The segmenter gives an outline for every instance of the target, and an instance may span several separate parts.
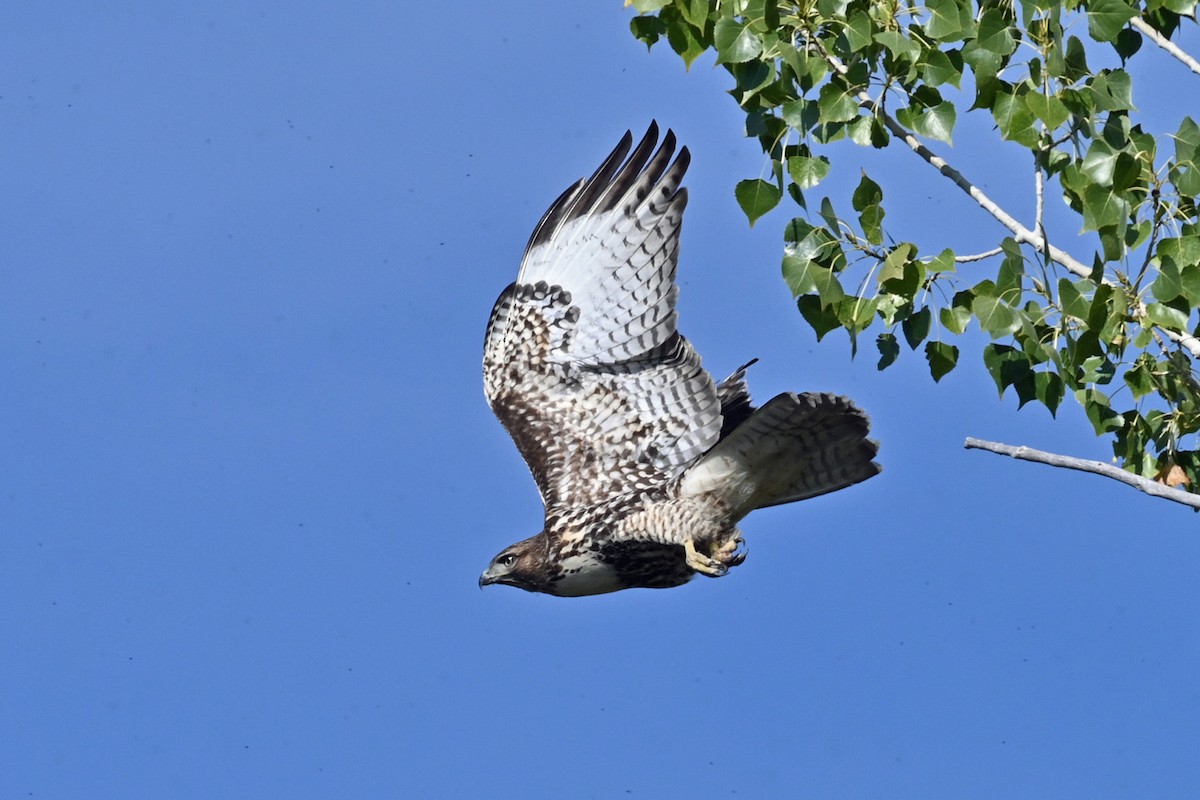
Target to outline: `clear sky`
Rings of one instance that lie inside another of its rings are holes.
[[[917,353],[879,374],[870,341],[854,362],[842,333],[817,346],[779,275],[783,210],[747,228],[731,188],[765,166],[710,58],[685,71],[675,55],[633,41],[620,2],[463,2],[446,6],[390,3],[5,4],[0,23],[0,798],[791,797],[849,798],[1200,797],[1200,538],[1192,512],[1101,479],[963,450],[968,435],[1102,459],[1110,454],[1069,401],[1057,419],[996,392],[975,354],[935,387]],[[743,524],[751,555],[726,577],[667,590],[564,600],[475,583],[491,555],[542,526],[535,485],[481,396],[482,329],[495,297],[513,278],[532,225],[566,185],[592,170],[628,127],[640,134],[652,118],[674,129],[694,153],[680,267],[681,326],[719,377],[756,355],[749,383],[760,401],[787,389],[849,393],[871,414],[886,472],[868,483],[814,501],[757,512]],[[827,186],[842,207],[864,164],[885,188],[888,232],[931,250],[992,248],[1002,231],[910,153],[847,148]],[[971,136],[989,125],[962,120],[952,156],[966,173],[1026,217],[1032,212],[1028,159],[1002,144],[972,155]],[[1135,79],[1135,103],[1175,114],[1197,79],[1167,60]]]

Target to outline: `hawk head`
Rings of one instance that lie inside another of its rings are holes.
[[[539,534],[509,546],[494,557],[488,567],[479,578],[480,587],[493,584],[505,584],[533,592],[547,592],[548,586],[546,563],[546,548],[543,536]]]

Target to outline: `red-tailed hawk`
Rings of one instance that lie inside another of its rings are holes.
[[[499,295],[486,330],[483,365],[486,398],[529,466],[545,506],[544,530],[499,552],[479,579],[480,586],[497,583],[560,596],[591,595],[635,587],[662,588],[684,584],[696,573],[717,578],[745,559],[737,523],[753,509],[805,499],[847,487],[878,474],[877,445],[868,438],[868,417],[848,399],[828,394],[781,394],[755,411],[745,385],[745,366],[718,386],[701,366],[700,358],[677,330],[675,278],[681,222],[688,194],[680,185],[691,158],[685,147],[672,162],[676,139],[669,130],[657,150],[658,130],[654,123],[635,149],[629,132],[591,177],[572,186],[555,201],[532,232],[516,281]]]

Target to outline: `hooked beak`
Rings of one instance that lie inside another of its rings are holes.
[[[478,584],[480,589],[488,585],[491,585],[497,582],[497,579],[491,576],[487,570],[479,577]]]

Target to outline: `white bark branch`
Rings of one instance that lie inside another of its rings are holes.
[[[1200,62],[1184,51],[1148,24],[1145,20],[1138,16],[1134,16],[1130,21],[1130,25],[1149,38],[1159,47],[1167,52],[1189,68],[1193,72],[1200,75]]]
[[[1004,252],[1002,247],[993,248],[995,249],[980,253],[961,256],[955,256],[954,261],[960,263],[972,262],[986,259]]]
[[[1174,501],[1200,511],[1200,495],[1170,487],[1103,462],[1083,459],[1037,450],[1023,446],[1016,446],[976,439],[968,436],[963,445],[968,449],[980,449],[1018,459],[1041,463],[1056,467],[1072,469],[1096,474],[1119,481],[1153,496]]]

